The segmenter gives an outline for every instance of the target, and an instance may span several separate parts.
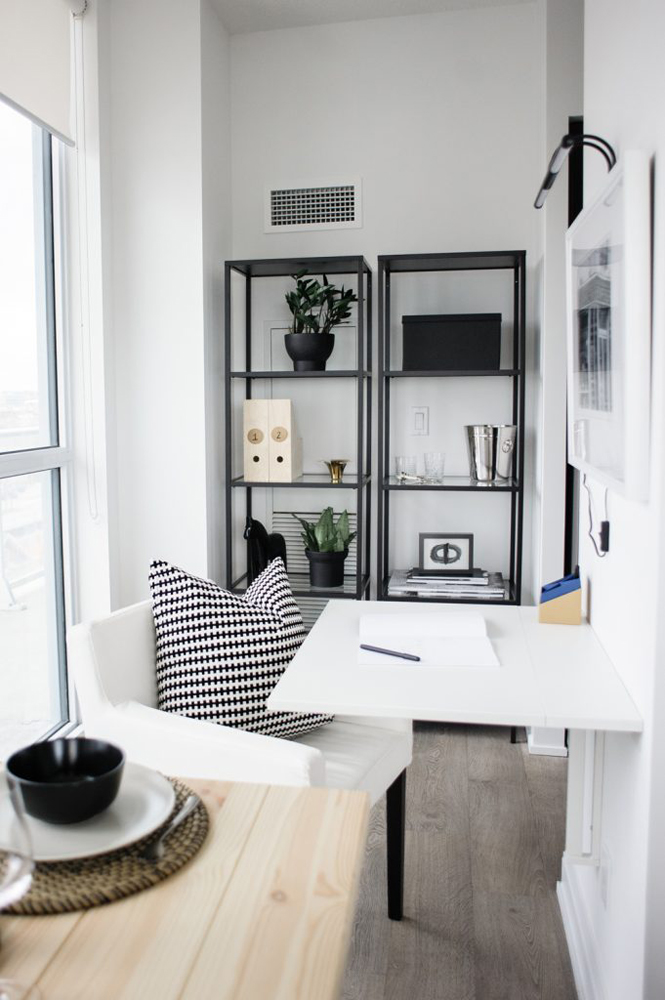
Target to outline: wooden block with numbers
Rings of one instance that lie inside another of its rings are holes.
[[[250,399],[244,401],[243,414],[243,436],[244,480],[252,482],[269,481],[269,399]]]
[[[295,423],[292,400],[287,399],[271,399],[269,403],[269,481],[274,482],[292,482],[302,476],[302,442],[295,434]]]

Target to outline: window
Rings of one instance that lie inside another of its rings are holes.
[[[68,718],[64,630],[61,478],[69,456],[61,442],[56,360],[56,297],[54,283],[54,186],[51,136],[0,102],[0,358],[0,759],[17,747],[59,729]]]

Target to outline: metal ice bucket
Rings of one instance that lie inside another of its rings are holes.
[[[466,425],[467,439],[470,464],[470,474],[472,478],[480,482],[490,482],[495,478],[496,468],[497,428],[492,425]]]
[[[497,433],[496,446],[496,478],[504,480],[510,479],[513,474],[514,457],[516,438],[516,425],[496,425],[495,429]]]

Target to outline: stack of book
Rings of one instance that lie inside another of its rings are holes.
[[[489,574],[486,570],[474,569],[467,575],[423,572],[417,568],[406,571],[396,570],[391,574],[388,585],[388,596],[398,596],[458,600],[503,600],[506,595],[506,587],[501,573]]]

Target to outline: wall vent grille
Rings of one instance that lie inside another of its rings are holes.
[[[300,535],[301,529],[291,512],[273,511],[269,530],[279,532],[285,537],[289,575],[296,574],[309,575],[309,566]],[[310,597],[299,596],[297,600],[306,630],[309,631],[313,626],[328,602],[328,598]],[[349,548],[349,554],[345,562],[345,574],[355,574],[356,566],[357,548],[355,538]],[[320,510],[316,512],[297,512],[299,516],[311,521],[316,521],[320,514]],[[356,512],[348,512],[351,531],[356,531],[357,520]],[[340,512],[335,512],[336,519]]]
[[[343,183],[315,183],[308,185],[273,185],[266,192],[266,232],[281,232],[328,229],[358,228],[361,224],[360,181],[350,181]]]

